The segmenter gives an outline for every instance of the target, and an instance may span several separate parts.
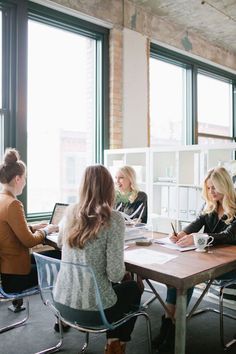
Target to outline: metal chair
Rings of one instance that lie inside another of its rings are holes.
[[[190,312],[188,313],[187,318],[188,319],[189,319],[193,316],[204,313],[208,311],[219,314],[220,334],[220,340],[221,344],[225,351],[232,347],[236,342],[236,337],[231,340],[227,342],[225,338],[225,334],[224,317],[227,317],[236,320],[236,316],[234,316],[226,312],[224,312],[224,296],[226,292],[232,285],[236,285],[236,280],[219,280],[221,281],[214,280],[210,280],[206,285],[206,286],[201,295],[194,305]],[[215,288],[219,297],[219,309],[212,307],[207,307],[201,308],[197,310],[197,308],[205,295],[208,291],[213,284]]]
[[[31,296],[39,293],[39,289],[38,287],[34,287],[18,293],[5,293],[1,286],[1,278],[0,280],[0,302],[11,302],[14,300],[18,300],[24,298],[26,299],[26,313],[25,317],[21,320],[0,328],[0,333],[2,333],[17,327],[23,324],[28,320],[29,316],[29,297]]]
[[[103,307],[96,278],[92,268],[88,265],[80,264],[68,263],[39,254],[34,254],[37,266],[40,292],[44,304],[50,307],[57,318],[59,322],[59,330],[60,340],[57,346],[57,351],[62,343],[63,338],[62,333],[62,321],[66,324],[76,329],[85,333],[85,342],[80,352],[84,354],[88,346],[90,333],[103,333],[116,328],[134,317],[142,316],[146,319],[148,346],[148,352],[151,354],[151,330],[149,317],[145,311],[140,308],[133,311],[127,314],[121,319],[115,322],[111,323],[107,320]],[[76,310],[74,308],[63,305],[54,301],[54,288],[56,283],[59,270],[62,277],[65,271],[65,277],[68,273],[73,275],[73,282],[68,285],[70,288],[72,299],[74,296],[77,304],[79,300],[80,309]],[[91,304],[87,295],[92,293],[94,294],[96,300],[92,306],[93,310],[91,312]],[[40,354],[55,351],[52,347],[40,352]],[[77,285],[76,292],[72,291],[74,281]],[[83,292],[83,296],[79,295]]]

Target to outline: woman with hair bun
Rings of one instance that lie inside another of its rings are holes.
[[[19,152],[13,148],[7,148],[4,155],[3,162],[0,166],[0,183],[3,185],[0,193],[0,269],[2,286],[4,291],[9,293],[14,292],[20,292],[26,289],[37,285],[37,272],[33,257],[30,256],[30,248],[43,243],[47,234],[58,230],[58,226],[54,225],[40,224],[36,224],[28,226],[25,216],[23,204],[16,197],[21,195],[26,183],[26,165],[20,158]],[[51,253],[51,256],[59,257],[58,251],[49,251],[47,254]]]

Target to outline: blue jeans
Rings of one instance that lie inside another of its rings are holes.
[[[176,288],[170,287],[168,287],[167,291],[166,302],[169,304],[176,305],[177,293]],[[187,305],[188,305],[191,299],[194,289],[194,287],[192,287],[187,290]]]
[[[169,304],[176,305],[176,303],[177,293],[176,288],[168,287],[167,292],[166,302]],[[236,280],[236,271],[233,271],[226,273],[216,278],[215,280],[219,281],[230,280]],[[194,287],[187,289],[187,305],[188,305],[191,299],[194,289]]]

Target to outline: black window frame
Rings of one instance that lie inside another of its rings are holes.
[[[186,84],[186,133],[185,140],[187,145],[198,144],[198,136],[206,136],[227,139],[232,142],[236,140],[236,76],[231,72],[223,69],[183,54],[169,49],[154,43],[151,43],[150,50],[150,57],[180,66],[186,68],[187,71]],[[218,135],[198,133],[198,123],[197,116],[198,118],[197,105],[197,74],[200,73],[232,84],[232,134],[231,138]]]
[[[14,147],[20,151],[21,157],[27,164],[27,51],[28,21],[29,19],[37,21],[79,34],[96,40],[96,126],[95,159],[97,163],[103,163],[103,151],[108,148],[109,144],[109,39],[109,29],[68,14],[25,0],[18,1],[16,0],[0,0],[0,7],[3,14],[3,51],[2,66],[3,78],[2,82],[3,104],[0,114],[4,115],[4,149],[9,146]],[[46,213],[40,212],[32,214],[27,214],[27,185],[19,199],[23,202],[28,220],[31,221],[49,218],[50,212]]]

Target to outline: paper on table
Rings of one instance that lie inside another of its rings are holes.
[[[166,237],[162,238],[153,240],[154,243],[157,243],[167,248],[172,249],[178,250],[182,252],[190,250],[193,250],[197,248],[193,245],[185,247],[181,247],[171,241],[169,237]]]
[[[142,248],[143,249],[138,249],[127,251],[125,253],[125,261],[130,261],[135,263],[144,265],[159,264],[164,264],[169,261],[177,257],[176,255],[172,255],[151,250],[147,250]]]

